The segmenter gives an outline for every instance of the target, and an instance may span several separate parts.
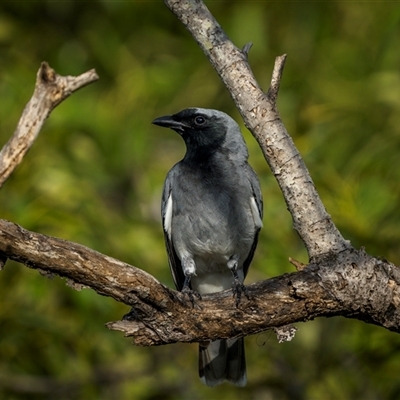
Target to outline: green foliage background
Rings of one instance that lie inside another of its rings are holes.
[[[28,229],[78,242],[144,269],[172,287],[160,224],[159,206],[163,180],[169,168],[182,157],[185,148],[179,136],[151,125],[153,118],[191,106],[222,109],[241,121],[225,88],[192,38],[161,1],[3,1],[0,5],[0,145],[8,141],[32,92],[39,63],[45,59],[61,75],[76,75],[94,67],[102,79],[78,92],[55,109],[23,163],[0,191],[0,216],[20,224]],[[48,280],[35,271],[9,261],[0,275],[0,399],[257,399],[398,399],[400,395],[400,335],[355,321],[336,318],[301,323],[295,341],[279,345],[271,332],[246,338],[249,384],[244,390],[226,385],[213,389],[202,386],[197,377],[197,346],[180,344],[155,348],[136,348],[118,332],[109,332],[103,324],[120,318],[129,308],[90,290],[74,291],[60,279]],[[281,116],[306,162],[325,205],[342,233],[357,247],[365,246],[368,252],[399,264],[400,134],[400,5],[396,2],[282,2],[228,1],[206,2],[231,39],[240,47],[252,40],[250,62],[261,85],[267,90],[275,55],[288,54],[279,100]],[[306,263],[307,255],[293,228],[284,201],[253,137],[243,128],[254,168],[260,176],[265,199],[264,226],[248,283],[294,270],[288,260],[289,255]]]

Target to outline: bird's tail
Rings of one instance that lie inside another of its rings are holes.
[[[215,386],[225,381],[227,381],[241,387],[245,386],[247,381],[245,356],[244,347],[244,338],[236,338],[238,339],[219,340],[211,342],[207,345],[200,345],[199,350],[199,373],[201,381],[211,387]]]

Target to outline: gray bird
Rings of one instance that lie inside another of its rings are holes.
[[[256,174],[248,163],[248,151],[238,125],[231,117],[221,111],[197,108],[188,108],[176,114],[155,119],[154,124],[172,129],[181,135],[186,145],[186,153],[183,159],[170,170],[165,181],[162,199],[162,218],[165,240],[170,266],[176,287],[180,291],[186,292],[193,302],[193,294],[208,294],[232,288],[239,303],[241,293],[244,289],[243,282],[254,254],[262,224],[262,198],[259,181]],[[247,380],[243,337],[234,339],[212,341],[208,344],[201,344],[199,350],[199,374],[202,381],[209,386],[215,386],[226,380],[238,386],[244,386]]]

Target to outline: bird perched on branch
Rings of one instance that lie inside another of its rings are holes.
[[[183,159],[170,170],[165,181],[162,199],[162,220],[170,267],[177,289],[187,294],[193,303],[195,297],[232,288],[238,305],[244,288],[243,282],[253,257],[262,223],[262,198],[259,181],[256,174],[248,163],[248,151],[238,125],[231,117],[221,111],[197,108],[190,108],[173,115],[160,117],[154,120],[154,124],[172,129],[181,135],[186,145],[186,153]],[[201,380],[208,386],[215,386],[226,380],[238,386],[244,386],[247,380],[243,338],[212,341],[207,345],[200,345],[199,356],[199,372]]]

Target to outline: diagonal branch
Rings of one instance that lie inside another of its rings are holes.
[[[43,124],[54,108],[75,91],[97,80],[98,76],[93,69],[77,77],[69,76],[60,76],[45,62],[43,62],[37,74],[36,85],[33,95],[24,110],[14,134],[1,150],[0,155],[0,188],[20,163],[38,135]]]
[[[204,52],[228,89],[248,128],[257,140],[272,171],[279,184],[294,222],[294,227],[305,244],[311,261],[327,254],[332,254],[346,249],[350,246],[337,229],[325,209],[316,191],[314,184],[306,167],[299,153],[287,132],[280,118],[275,106],[276,99],[284,63],[284,55],[276,60],[271,87],[267,95],[262,91],[255,78],[247,61],[247,53],[240,50],[232,43],[201,0],[164,0],[165,3],[190,32]]]

